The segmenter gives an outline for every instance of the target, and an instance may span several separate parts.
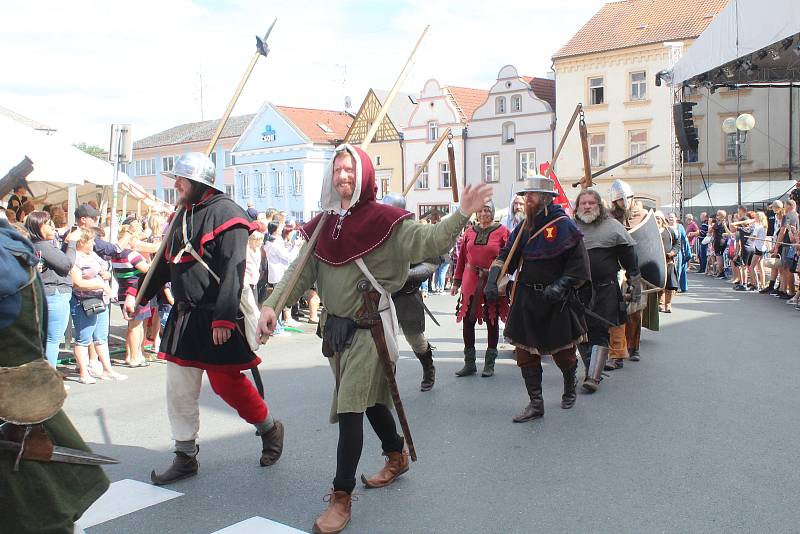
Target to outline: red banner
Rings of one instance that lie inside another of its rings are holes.
[[[568,214],[572,215],[572,208],[569,200],[566,195],[564,190],[554,172],[551,172],[549,177],[553,180],[555,188],[559,195],[555,198],[554,202],[560,204]],[[544,176],[546,176],[546,172],[550,164],[549,162],[540,163],[540,173]]]

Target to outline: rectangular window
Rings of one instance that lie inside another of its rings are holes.
[[[429,167],[425,166],[419,176],[416,184],[415,189],[420,190],[425,190],[429,189],[428,174],[428,168]],[[415,175],[419,170],[421,165],[415,165]]]
[[[250,196],[249,178],[249,174],[241,174],[240,183],[241,183],[240,194],[241,198],[246,198]]]
[[[451,188],[450,171],[449,166],[449,162],[439,162],[439,187],[445,189]]]
[[[631,130],[629,133],[629,155],[632,156],[647,149],[647,130]],[[629,165],[643,165],[647,164],[647,155],[642,155],[631,161]]]
[[[438,127],[438,123],[434,121],[430,121],[428,124],[428,141],[435,141],[439,138]]]
[[[304,216],[302,211],[290,211],[291,215],[295,220],[295,224],[304,222]]]
[[[228,197],[233,198],[235,193],[235,188],[233,184],[226,184],[225,187],[225,193]]]
[[[266,172],[262,172],[257,174],[257,180],[259,195],[260,197],[264,197],[268,195],[268,176]]]
[[[418,204],[418,219],[429,218],[434,218],[439,219],[449,214],[450,212],[450,204]]]
[[[591,105],[598,105],[604,103],[604,80],[601,76],[596,78],[589,78],[589,100]]]
[[[515,140],[515,124],[511,122],[505,123],[502,127],[502,142],[505,144],[513,144]]]
[[[684,163],[696,163],[699,161],[699,157],[698,150],[697,150],[690,147],[686,149],[688,150],[683,151],[683,159]]]
[[[136,176],[146,176],[155,175],[156,171],[156,162],[155,157],[151,159],[143,160],[135,160],[135,172]]]
[[[285,191],[284,175],[283,171],[273,171],[274,186],[275,196],[280,197],[284,195]]]
[[[172,171],[174,168],[174,156],[170,156],[162,158],[162,170],[165,172]]]
[[[388,178],[383,178],[381,179],[380,180],[380,189],[379,187],[380,198],[382,199],[385,195],[389,193],[390,187],[390,179]]]
[[[519,174],[517,178],[519,180],[525,180],[530,175],[536,174],[537,164],[535,151],[526,151],[522,152],[519,152]]]
[[[225,168],[230,167],[232,164],[232,159],[231,152],[229,151],[224,151],[224,162]]]
[[[506,102],[505,97],[497,97],[496,100],[496,113],[499,114],[504,114],[506,111]]]
[[[292,183],[293,191],[294,195],[302,195],[303,191],[302,175],[300,171],[294,170],[296,171],[292,171]]]
[[[381,166],[382,161],[380,155],[376,155],[375,158],[375,165],[376,167]]]
[[[176,190],[173,188],[164,188],[163,191],[163,199],[165,203],[171,204],[175,204],[176,200]]]
[[[155,189],[149,189],[148,192],[152,198],[158,198],[157,195],[157,190]]]
[[[631,100],[644,100],[646,97],[646,72],[636,72],[631,74],[631,94],[630,96]]]
[[[500,178],[500,159],[499,154],[487,154],[483,156],[483,181],[487,183],[498,182]]]
[[[726,134],[725,145],[725,161],[736,161],[737,157],[736,148],[736,141],[737,133],[732,133],[730,134]]]
[[[606,161],[605,157],[606,147],[606,135],[603,133],[590,133],[588,136],[589,143],[590,163],[591,167],[600,167],[605,166]]]
[[[517,95],[511,97],[511,111],[513,112],[517,112],[521,111],[521,97]]]

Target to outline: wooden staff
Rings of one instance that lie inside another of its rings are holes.
[[[275,24],[277,19],[275,19],[267,31],[263,39],[257,37],[257,49],[234,93],[223,116],[220,121],[205,151],[205,155],[208,156],[212,153],[221,133],[229,118],[237,101],[241,94],[246,83],[258,60],[262,55],[266,57],[268,53],[266,42]],[[140,306],[142,298],[155,270],[150,268],[141,283],[136,299],[136,307]],[[151,265],[155,265],[162,261],[168,240],[165,238],[151,260]],[[165,236],[169,236],[170,232],[181,216],[182,210],[180,209],[175,212],[171,223],[166,231]]]
[[[450,178],[451,187],[453,202],[458,204],[459,200],[459,194],[455,160],[454,147],[451,139],[447,146],[448,158],[448,162],[450,174],[449,178]]]
[[[289,297],[297,283],[315,248],[316,243],[329,215],[327,212],[323,212],[312,235],[307,243],[303,246],[299,255],[293,265],[292,273],[276,303],[274,309],[278,314],[285,308]],[[402,82],[407,76],[422,40],[429,30],[429,26],[427,26],[418,40],[398,78],[378,113],[367,135],[361,143],[360,148],[366,151],[372,140],[376,131],[394,99]]]
[[[584,176],[581,182],[581,189],[589,189],[592,185],[592,178],[590,156],[589,152],[588,133],[585,122],[581,120],[579,125],[579,129],[582,153],[584,170]]]
[[[419,166],[410,182],[406,186],[402,193],[404,197],[408,195],[412,189],[418,178],[434,155],[451,132],[451,130],[448,126],[438,139],[423,163]]]
[[[582,104],[579,103],[576,107],[558,145],[551,162],[549,162],[544,175],[549,178],[551,176],[553,166],[557,160],[569,134],[574,125],[574,124],[582,109]],[[507,274],[511,260],[515,254],[520,242],[523,233],[521,229],[517,235],[508,256],[504,262],[499,275],[498,280]]]

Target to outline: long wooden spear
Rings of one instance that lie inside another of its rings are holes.
[[[263,39],[256,35],[256,50],[239,83],[233,95],[223,116],[220,120],[216,130],[212,136],[204,154],[208,157],[212,152],[257,62],[260,56],[268,56],[269,50],[267,44],[267,40],[277,20],[276,18],[267,31]],[[167,230],[159,248],[152,258],[151,264],[154,265],[162,261],[167,244],[167,239],[173,226],[180,217],[181,209],[174,214],[171,224]],[[141,283],[136,300],[136,307],[141,306],[141,301],[146,289],[150,282],[155,269],[150,269]]]
[[[302,248],[300,254],[293,264],[291,276],[284,287],[274,308],[277,314],[285,308],[290,294],[296,285],[305,267],[313,253],[320,234],[329,213],[323,212],[309,241]],[[376,132],[401,86],[408,75],[421,42],[431,26],[427,26],[418,40],[410,55],[397,80],[387,96],[381,108],[375,118],[366,136],[362,141],[360,148],[365,151],[369,146]],[[331,177],[324,177],[324,179],[331,179]]]
[[[417,180],[428,164],[434,155],[441,146],[452,130],[448,126],[437,140],[423,163],[419,165],[411,181],[406,186],[402,193],[404,197],[409,194]]]

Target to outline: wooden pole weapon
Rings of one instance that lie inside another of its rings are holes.
[[[448,156],[449,178],[451,185],[452,196],[454,204],[459,202],[459,194],[456,170],[454,147],[452,141],[453,136],[451,132],[448,138],[448,143],[447,148]]]
[[[429,162],[451,132],[451,128],[447,127],[437,140],[430,152],[422,164],[419,165],[412,179],[406,186],[402,193],[404,197],[408,195],[412,189],[418,178],[427,166]]]
[[[267,31],[263,39],[257,36],[256,51],[237,87],[230,101],[226,110],[209,142],[205,152],[206,157],[211,154],[242,92],[244,87],[250,76],[260,56],[266,57],[269,52],[267,45],[267,40],[275,24],[277,19],[275,19]],[[141,306],[141,300],[155,270],[156,269],[149,269],[140,286],[136,299],[136,306]],[[168,240],[163,238],[159,248],[152,258],[151,265],[156,265],[163,259]],[[168,236],[173,226],[179,218],[181,214],[181,210],[177,210],[174,215],[171,223],[164,236]]]

